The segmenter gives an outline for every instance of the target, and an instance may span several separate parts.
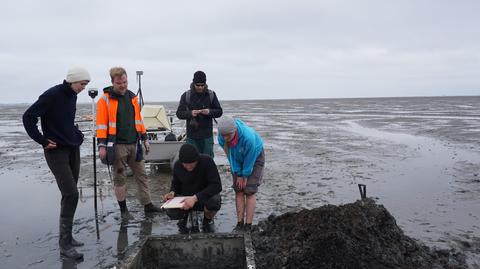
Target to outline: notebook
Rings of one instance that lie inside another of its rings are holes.
[[[174,198],[167,201],[161,206],[161,208],[168,209],[180,208],[183,206],[183,202],[182,201],[188,197],[182,196],[176,196],[178,197],[174,197]]]

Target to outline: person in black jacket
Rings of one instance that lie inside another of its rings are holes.
[[[196,148],[190,144],[185,144],[180,148],[179,155],[179,159],[175,162],[173,170],[173,178],[171,184],[170,192],[164,195],[164,200],[169,200],[177,196],[186,196],[182,202],[183,204],[181,209],[167,209],[167,215],[172,219],[179,219],[178,225],[181,234],[187,232],[187,222],[189,211],[204,211],[204,216],[202,226],[204,232],[214,232],[214,216],[221,206],[221,199],[220,194],[222,187],[220,177],[214,160],[209,156],[205,154],[200,154]],[[197,233],[198,229],[196,221],[192,226],[192,231]]]
[[[190,89],[183,93],[180,100],[176,113],[176,114],[179,119],[186,120],[187,130],[187,138],[186,142],[195,146],[199,151],[201,153],[214,157],[213,148],[213,130],[212,119],[218,118],[222,116],[223,112],[222,108],[214,91],[208,89],[208,85],[206,83],[206,74],[202,71],[198,71],[194,73],[192,84],[190,84]]]
[[[86,69],[79,67],[75,67],[68,70],[67,76],[63,83],[55,86],[49,89],[39,96],[38,100],[27,109],[23,116],[23,124],[29,136],[43,147],[46,161],[55,178],[61,194],[60,227],[59,243],[61,256],[72,259],[83,259],[83,254],[76,251],[73,247],[85,245],[73,239],[72,234],[73,219],[77,206],[79,195],[77,184],[79,176],[80,160],[80,153],[79,148],[83,141],[83,135],[74,124],[76,110],[77,94],[84,90],[90,79],[90,75]],[[41,120],[42,135],[38,129],[37,125],[39,116]]]

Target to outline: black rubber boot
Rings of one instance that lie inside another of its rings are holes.
[[[191,210],[188,215],[189,215],[190,233],[198,233],[200,232],[199,223],[199,215],[198,211],[195,211]],[[188,224],[187,225],[188,227]]]
[[[59,241],[60,253],[63,258],[66,258],[75,260],[79,260],[83,259],[83,254],[78,252],[75,250],[73,245],[72,244],[72,230],[73,220],[68,218],[61,218],[60,221],[60,230]]]
[[[84,243],[76,240],[72,237],[74,236],[72,236],[71,245],[75,247],[85,246],[84,245]]]
[[[127,223],[131,220],[134,220],[134,217],[130,214],[128,210],[124,210],[126,211],[121,211],[121,222],[123,223]]]
[[[189,233],[189,229],[187,227],[188,215],[186,215],[186,216],[178,221],[177,224],[179,231],[180,234],[185,234]]]
[[[77,247],[84,246],[84,243],[76,240],[73,237],[73,231],[72,233],[71,244],[72,246]],[[72,222],[73,224],[73,219]],[[72,226],[73,228],[73,225]]]
[[[151,203],[144,205],[144,211],[147,213],[155,213],[163,211],[159,208],[160,207],[155,206]]]
[[[239,222],[238,222],[236,226],[235,227],[232,232],[235,233],[243,233],[244,231],[244,225],[245,227],[243,220]]]
[[[213,219],[210,220],[204,217],[204,218],[202,222],[202,229],[204,233],[213,233],[215,232],[215,228],[214,221]]]

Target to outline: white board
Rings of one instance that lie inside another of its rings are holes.
[[[168,209],[178,208],[182,208],[183,204],[183,200],[188,197],[182,196],[176,196],[178,197],[174,197],[174,198],[167,201],[161,206],[161,208]]]

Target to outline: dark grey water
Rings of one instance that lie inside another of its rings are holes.
[[[269,215],[304,208],[313,208],[329,203],[339,204],[351,202],[359,198],[357,183],[367,184],[367,195],[374,197],[390,211],[407,234],[431,246],[454,248],[467,253],[472,268],[480,267],[480,135],[480,97],[426,97],[422,98],[325,99],[313,100],[235,101],[222,103],[227,114],[238,116],[259,131],[265,141],[267,163],[264,183],[259,189],[256,221]],[[60,195],[54,180],[45,163],[41,148],[26,135],[21,124],[21,115],[27,107],[22,105],[2,105],[0,119],[0,199],[1,209],[0,228],[0,268],[111,268],[124,257],[125,251],[146,234],[167,234],[176,233],[175,223],[162,214],[147,219],[135,198],[135,186],[129,189],[128,203],[135,215],[135,221],[124,227],[118,220],[119,212],[105,167],[100,164],[98,174],[100,188],[99,217],[96,222],[93,207],[93,181],[91,133],[86,133],[87,140],[82,147],[82,166],[80,183],[81,195],[74,228],[75,235],[87,244],[80,249],[85,255],[85,261],[78,264],[65,263],[59,258],[57,242],[59,203]],[[235,224],[234,202],[228,173],[221,169],[223,206],[216,218],[218,232],[229,232]],[[154,202],[158,203],[169,187],[169,171],[149,175]],[[79,105],[78,116],[90,114],[91,104]],[[167,110],[176,108],[174,103],[166,103]],[[222,152],[217,148],[218,161],[222,162]],[[82,129],[91,129],[86,123]]]

